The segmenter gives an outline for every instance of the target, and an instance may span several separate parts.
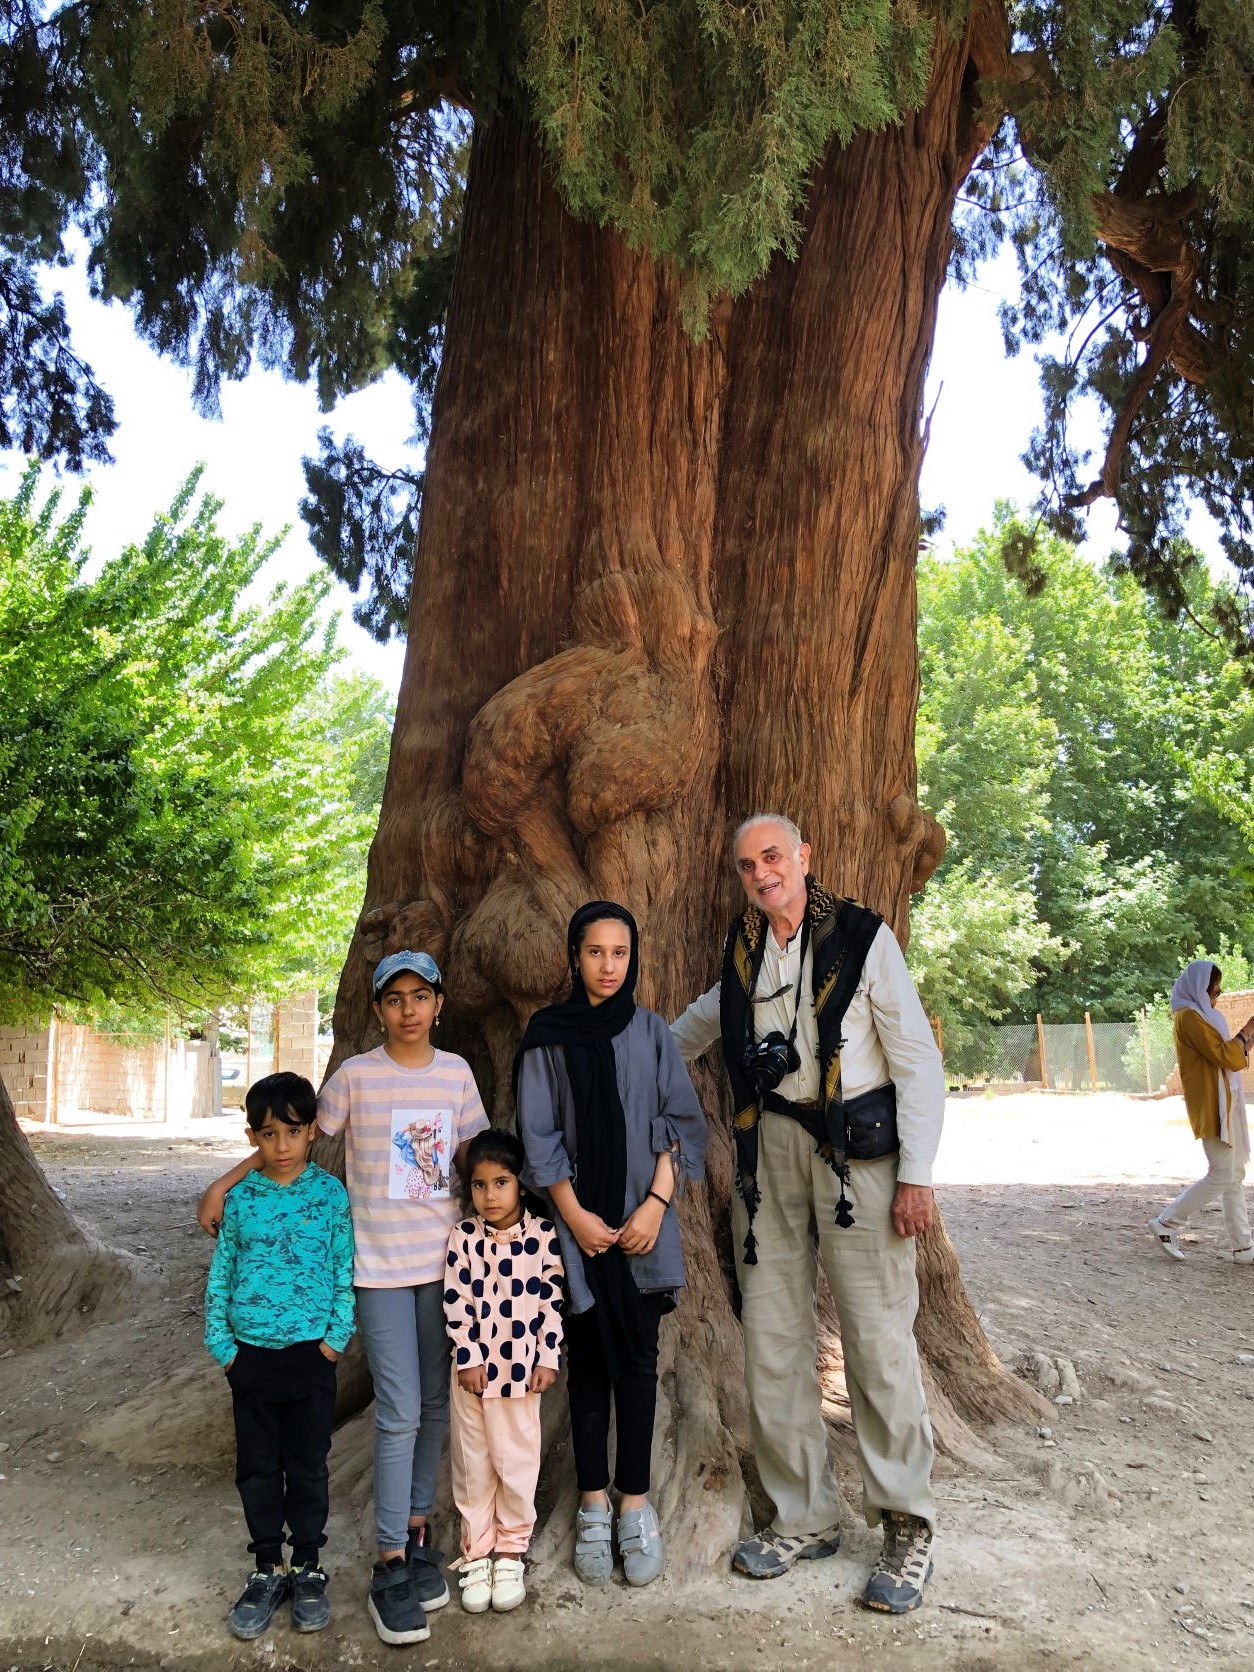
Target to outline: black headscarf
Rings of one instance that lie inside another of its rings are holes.
[[[520,1060],[525,1051],[544,1046],[562,1047],[575,1113],[577,1167],[573,1186],[580,1205],[613,1228],[622,1225],[625,1215],[627,1152],[626,1122],[618,1086],[612,1040],[630,1024],[636,1009],[634,996],[639,964],[639,933],[634,918],[623,906],[600,899],[580,906],[568,924],[567,947],[572,979],[569,999],[538,1011],[529,1021],[514,1061],[515,1092]],[[594,1257],[584,1257],[584,1272],[592,1295],[601,1344],[612,1379],[617,1379],[622,1345],[633,1355],[648,1344],[648,1316],[624,1253],[617,1245]],[[624,923],[630,934],[629,964],[624,982],[611,997],[592,1005],[577,966],[583,933],[590,924],[609,919]]]

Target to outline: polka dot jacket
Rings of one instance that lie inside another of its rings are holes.
[[[459,1222],[449,1238],[443,1304],[456,1370],[485,1364],[488,1378],[483,1397],[519,1397],[527,1394],[531,1371],[536,1364],[556,1370],[560,1367],[563,1266],[555,1227],[549,1220],[525,1213],[519,1224],[497,1233],[476,1216]]]

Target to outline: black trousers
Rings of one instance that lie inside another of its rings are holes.
[[[237,1453],[236,1479],[251,1540],[249,1547],[259,1565],[281,1563],[286,1524],[296,1565],[318,1561],[329,1511],[328,1460],[336,1398],[336,1366],[321,1353],[317,1341],[305,1341],[279,1350],[241,1344],[227,1375],[232,1394]]]
[[[620,1348],[620,1377],[612,1382],[604,1357],[594,1311],[564,1316],[567,1357],[567,1381],[577,1482],[580,1492],[595,1492],[609,1485],[608,1444],[612,1401],[615,1419],[616,1449],[614,1483],[619,1492],[632,1495],[648,1493],[657,1385],[658,1331],[662,1315],[671,1308],[670,1295],[643,1295],[650,1326],[648,1349],[633,1357]]]

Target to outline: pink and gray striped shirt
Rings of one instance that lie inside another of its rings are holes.
[[[469,1065],[460,1056],[436,1049],[432,1063],[422,1069],[403,1068],[381,1047],[345,1060],[319,1093],[318,1125],[330,1136],[347,1126],[345,1160],[355,1239],[354,1283],[363,1288],[405,1287],[442,1279],[450,1230],[461,1216],[460,1189],[452,1159],[460,1145],[489,1124]]]

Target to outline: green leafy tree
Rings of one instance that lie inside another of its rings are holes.
[[[920,568],[920,639],[923,687],[919,734],[919,778],[950,829],[950,854],[931,886],[941,898],[917,911],[911,953],[953,1038],[972,1018],[1076,1020],[1086,1009],[1097,1019],[1126,1020],[1170,986],[1190,947],[1227,936],[1249,945],[1254,934],[1254,901],[1248,884],[1254,829],[1246,813],[1253,704],[1227,647],[1184,616],[1174,622],[1119,570],[1097,568],[1056,537],[1036,536],[1030,549],[1041,584],[1029,590],[1007,569],[1007,551],[1024,549],[1030,527],[1003,506],[993,528],[950,559],[930,558]],[[1042,944],[1034,968],[1011,1001],[991,1005],[984,994],[1002,960],[997,941],[987,941],[987,971],[976,961],[946,988],[935,981],[933,938],[953,932],[941,902],[960,879],[964,893],[988,889],[991,909],[1008,887],[1028,902]],[[1212,617],[1218,591],[1193,563],[1185,607],[1194,620]]]
[[[108,398],[70,349],[63,309],[32,281],[33,264],[59,258],[67,224],[85,226],[101,288],[130,302],[146,336],[196,368],[198,398],[212,408],[221,378],[241,375],[253,355],[317,384],[325,405],[394,365],[413,383],[419,443],[425,444],[460,236],[471,120],[518,113],[532,127],[571,211],[678,267],[690,328],[705,330],[713,297],[743,295],[780,253],[800,251],[818,163],[926,107],[939,27],[960,38],[972,71],[953,259],[960,280],[1007,238],[1020,256],[1023,295],[1003,313],[1008,349],[1065,341],[1042,355],[1043,421],[1027,456],[1043,480],[1042,508],[1061,532],[1077,537],[1079,513],[1100,496],[1117,498],[1130,541],[1119,562],[1174,603],[1180,602],[1178,535],[1191,496],[1217,516],[1227,551],[1243,574],[1251,567],[1253,426],[1246,399],[1254,337],[1249,246],[1254,135],[1245,94],[1254,61],[1254,26],[1242,0],[1160,7],[1151,0],[970,0],[921,8],[832,0],[732,14],[703,0],[670,0],[645,12],[578,4],[435,8],[410,0],[305,5],[253,0],[230,13],[174,1],[43,8],[22,0],[0,23],[1,235],[0,351],[7,355],[4,437],[76,461],[102,453],[114,423]],[[308,468],[311,537],[334,572],[369,587],[361,619],[383,638],[403,624],[423,470],[376,466],[356,442],[323,435]],[[1109,416],[1109,445],[1097,471],[1071,436],[1071,414],[1088,396]],[[1237,645],[1245,643],[1243,606],[1225,598],[1220,619]],[[111,194],[104,214],[93,188],[108,174]]]
[[[321,613],[329,584],[315,577],[252,604],[245,596],[280,543],[255,531],[231,541],[217,530],[218,502],[196,498],[194,474],[142,544],[126,548],[92,572],[80,540],[86,500],[60,518],[56,491],[38,505],[39,475],[32,469],[14,498],[0,505],[0,760],[8,792],[0,827],[0,986],[9,1015],[61,1001],[87,1009],[101,999],[202,1009],[224,997],[331,975],[359,907],[365,846],[375,816],[385,723],[379,689],[360,679],[326,683],[338,653]]]
[[[1057,957],[1062,947],[1039,916],[1037,902],[1029,884],[1011,882],[1006,876],[979,870],[972,855],[945,866],[928,885],[912,914],[911,968],[927,1011],[943,1021],[946,1068],[952,1074],[986,1067],[979,1049],[986,1044],[988,1027],[1019,1017],[1041,974]]]

